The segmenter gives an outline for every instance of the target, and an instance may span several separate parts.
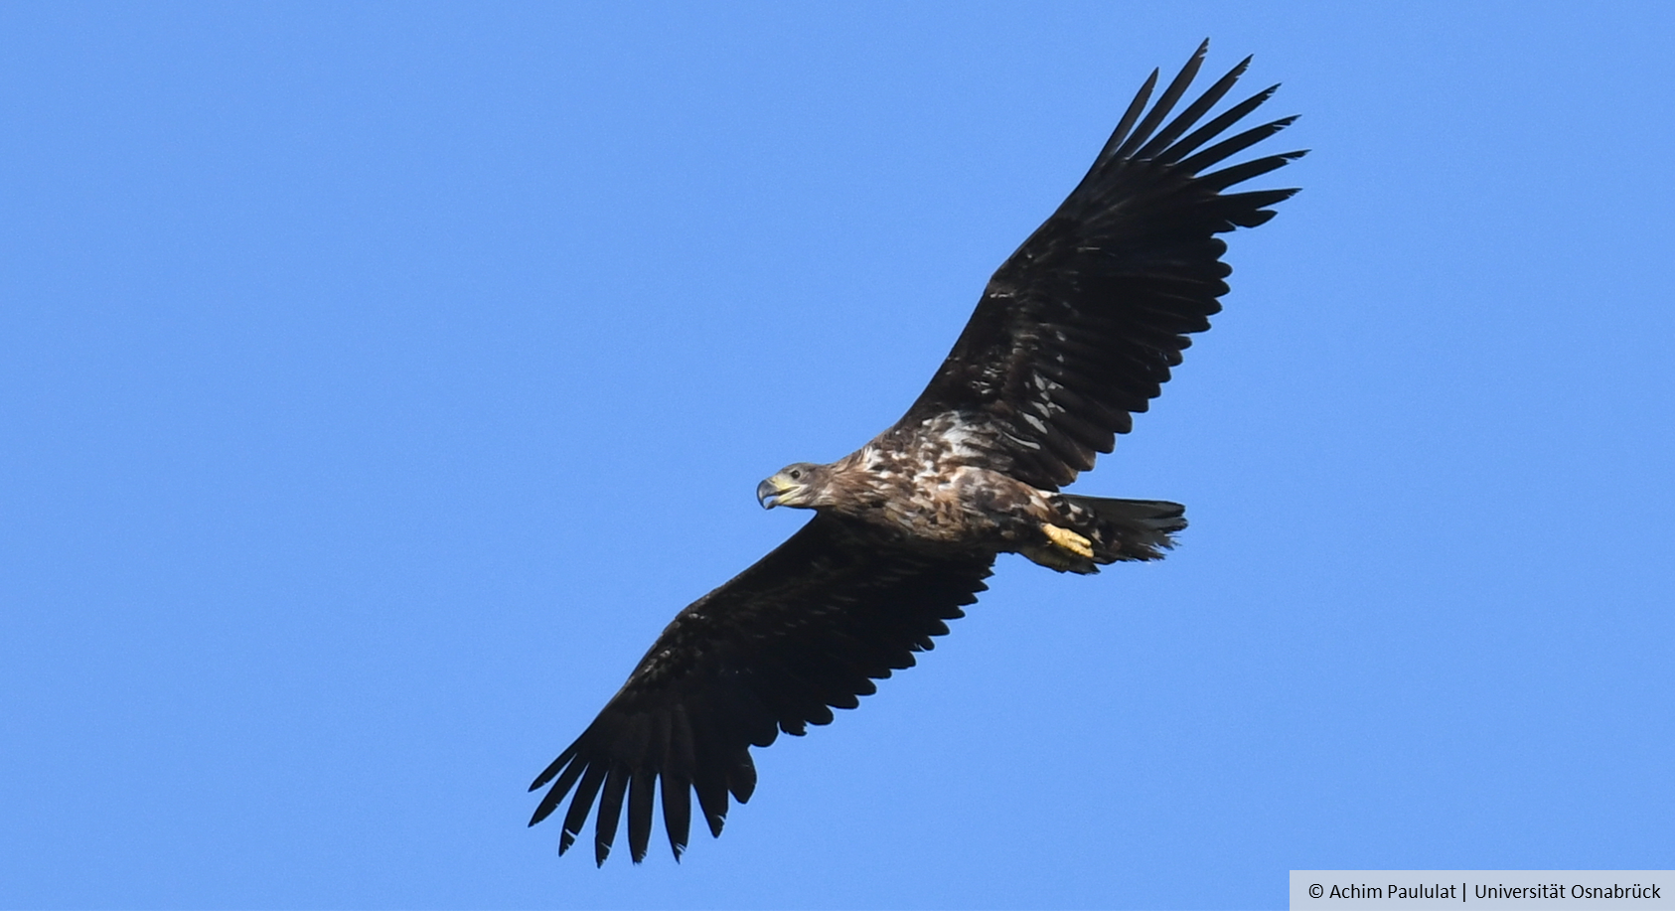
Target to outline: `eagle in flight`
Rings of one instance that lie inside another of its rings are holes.
[[[812,509],[816,515],[779,548],[677,614],[590,726],[533,781],[531,792],[547,786],[529,825],[552,815],[573,790],[558,847],[561,854],[572,845],[597,799],[595,858],[602,865],[613,844],[626,799],[629,847],[636,864],[646,856],[658,790],[666,832],[677,861],[688,842],[693,796],[712,834],[720,835],[731,796],[743,804],[757,784],[749,749],[833,720],[833,708],[851,709],[895,670],[908,668],[982,590],[998,553],[1018,553],[1050,569],[1087,574],[1116,561],[1159,559],[1185,524],[1182,505],[1161,501],[1094,498],[1061,492],[1144,413],[1195,334],[1208,329],[1230,272],[1220,234],[1265,223],[1296,189],[1226,191],[1303,156],[1299,150],[1223,166],[1223,162],[1291,124],[1289,116],[1222,137],[1274,93],[1272,86],[1201,123],[1248,67],[1249,57],[1170,117],[1204,61],[1207,40],[1148,109],[1159,72],[1148,77],[1085,176],[1056,211],[996,271],[951,352],[905,416],[860,449],[830,464],[793,463],[759,484],[761,505]]]

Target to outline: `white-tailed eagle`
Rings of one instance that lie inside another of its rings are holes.
[[[1271,87],[1204,120],[1245,71],[1249,57],[1172,117],[1207,51],[1207,41],[1148,109],[1159,73],[1146,80],[1086,175],[1061,205],[992,276],[972,317],[929,385],[898,422],[855,452],[829,464],[794,463],[760,484],[761,504],[813,509],[816,516],[775,551],[679,613],[588,728],[535,779],[531,791],[550,785],[529,824],[544,820],[574,791],[563,822],[559,853],[570,848],[596,801],[595,857],[602,864],[613,843],[625,803],[632,860],[644,859],[659,791],[665,828],[677,860],[687,845],[693,793],[710,831],[719,836],[731,797],[745,803],[757,783],[749,749],[833,720],[833,708],[853,708],[895,670],[907,668],[977,597],[998,553],[1013,552],[1061,572],[1089,573],[1116,561],[1158,559],[1186,523],[1179,503],[1083,497],[1060,492],[1143,413],[1228,290],[1222,233],[1263,224],[1295,189],[1226,191],[1302,156],[1302,151],[1274,154],[1226,166],[1225,161],[1289,125],[1290,116],[1222,137],[1271,96]]]

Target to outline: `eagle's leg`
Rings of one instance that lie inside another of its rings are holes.
[[[1094,551],[1090,539],[1070,529],[1047,523],[1042,523],[1041,529],[1055,546],[1085,559],[1093,559]]]
[[[1068,528],[1046,522],[1036,524],[1040,537],[1024,543],[1016,551],[1033,562],[1060,572],[1071,572],[1079,574],[1089,574],[1099,572],[1094,559],[1093,542],[1088,538]]]

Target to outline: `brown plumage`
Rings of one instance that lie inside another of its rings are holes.
[[[1158,559],[1185,523],[1181,505],[1160,501],[1097,499],[1058,492],[1132,427],[1132,413],[1145,411],[1227,290],[1221,233],[1262,224],[1295,189],[1223,192],[1300,157],[1303,152],[1277,154],[1211,170],[1292,122],[1287,117],[1220,138],[1274,92],[1267,88],[1199,125],[1246,69],[1248,57],[1172,119],[1168,118],[1203,62],[1207,41],[1147,110],[1159,73],[1152,72],[1086,175],[1063,203],[996,272],[951,353],[902,420],[857,451],[831,464],[794,463],[758,486],[762,503],[815,509],[816,517],[761,561],[679,613],[592,724],[535,779],[531,791],[550,785],[529,824],[551,816],[574,789],[560,838],[560,853],[569,848],[598,800],[594,855],[601,864],[611,848],[626,801],[630,850],[636,863],[646,855],[656,793],[676,859],[686,846],[694,793],[709,830],[719,836],[731,796],[744,803],[756,785],[749,746],[769,746],[781,731],[798,736],[875,691],[874,681],[909,666],[977,596],[997,554],[1012,551],[1057,570],[1093,574],[1102,563]]]

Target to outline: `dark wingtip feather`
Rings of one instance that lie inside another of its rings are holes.
[[[552,777],[554,771],[562,767],[563,771],[538,805],[529,825],[533,825],[545,819],[553,813],[585,769],[587,764],[576,755],[576,749],[573,745],[541,775],[536,780],[535,787],[539,787]]]
[[[723,829],[728,808],[727,786],[726,747],[712,739],[704,745],[704,759],[697,764],[694,785],[699,807],[713,837],[718,837]]]
[[[1196,76],[1201,67],[1208,49],[1207,38],[1199,47],[1168,86],[1133,132],[1111,156],[1117,158],[1128,157],[1150,137],[1159,124],[1168,114]]]
[[[641,863],[648,852],[656,775],[648,769],[638,769],[631,776],[629,785],[628,806],[629,839],[632,859],[635,864]]]
[[[1179,162],[1179,167],[1186,172],[1196,174],[1209,166],[1220,162],[1281,131],[1297,120],[1297,115],[1292,115],[1245,130],[1195,154]]]
[[[1128,138],[1129,132],[1139,117],[1150,97],[1161,71],[1155,68],[1137,93],[1095,160],[1094,170],[1098,169],[1099,165],[1109,160]],[[1089,179],[1085,176],[1084,183]],[[1091,169],[1089,177],[1093,176]]]
[[[1177,162],[1194,152],[1202,144],[1218,135],[1272,97],[1280,86],[1275,84],[1236,104],[1158,154],[1157,160],[1166,163]]]
[[[748,750],[742,750],[736,755],[728,775],[728,790],[740,804],[748,803],[757,783],[757,774]]]
[[[1135,152],[1133,157],[1144,160],[1155,158],[1194,124],[1230,91],[1233,86],[1249,67],[1253,57],[1248,56],[1212,85],[1140,149]]]
[[[577,753],[577,747],[575,743],[566,749],[534,779],[528,790],[532,792],[542,787],[554,777]]]
[[[599,798],[599,807],[595,825],[595,846],[596,864],[601,866],[610,853],[620,819],[622,807],[630,775],[627,765],[619,763],[612,767]]]
[[[671,783],[666,776],[662,784],[662,800],[664,815],[664,825],[671,849],[677,862],[686,849],[689,837],[690,821],[690,807],[691,790],[687,782],[677,780]]]
[[[1274,155],[1241,163],[1198,177],[1198,185],[1212,189],[1219,192],[1235,185],[1278,169],[1290,163],[1293,159],[1283,155]]]
[[[589,766],[577,785],[570,807],[564,818],[561,839],[561,854],[581,831],[585,824],[587,815],[592,808],[596,795],[606,776],[606,767],[596,763]]]

